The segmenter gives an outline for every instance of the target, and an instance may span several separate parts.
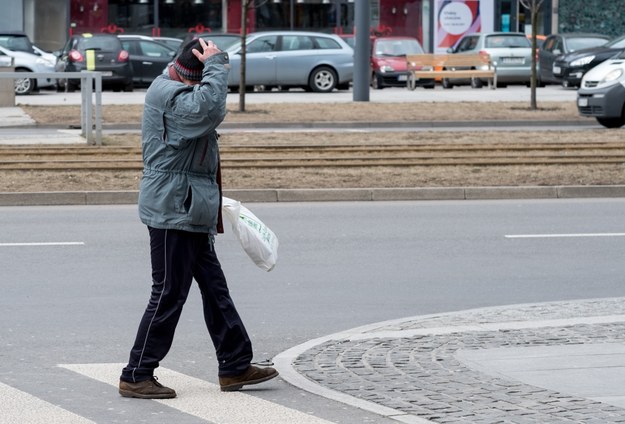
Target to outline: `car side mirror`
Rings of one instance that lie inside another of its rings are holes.
[[[562,53],[563,52],[559,49],[554,49],[553,52],[554,55],[561,55]]]
[[[450,48],[447,49],[446,52],[452,54],[450,53],[454,53],[454,49],[450,47]]]

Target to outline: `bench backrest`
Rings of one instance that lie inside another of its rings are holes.
[[[479,54],[425,54],[407,55],[406,58],[408,66],[408,69],[420,68],[425,66],[438,67],[465,66],[480,66],[487,65],[492,66],[489,54]]]

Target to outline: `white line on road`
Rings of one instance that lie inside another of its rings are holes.
[[[85,245],[85,242],[24,242],[20,243],[0,243],[0,247],[12,247],[33,246],[66,246]]]
[[[330,424],[330,422],[299,411],[240,392],[221,392],[219,386],[193,377],[160,367],[157,371],[160,382],[176,390],[178,398],[166,400],[155,400],[164,405],[214,423],[243,424],[255,423],[274,424],[294,423],[303,424]],[[59,366],[101,382],[117,386],[120,372],[125,364],[105,363],[106,364],[60,364]]]
[[[7,385],[0,383],[0,399],[2,399],[2,404],[0,407],[0,421],[4,424],[22,424],[26,423],[33,424],[93,424],[93,422],[45,401]]]
[[[625,233],[573,233],[569,234],[537,234],[515,235],[505,235],[504,238],[562,238],[585,237],[620,237],[625,236]]]

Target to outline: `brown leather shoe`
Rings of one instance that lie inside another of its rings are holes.
[[[149,380],[147,380],[136,383],[127,382],[120,380],[119,387],[119,392],[121,396],[126,397],[148,399],[161,399],[176,398],[176,392],[172,389],[164,386],[158,382],[156,377],[153,377]]]
[[[225,377],[219,377],[219,380],[221,391],[238,391],[245,385],[252,385],[267,381],[279,375],[278,371],[271,367],[263,367],[263,368],[252,365],[250,365],[245,372],[237,376]]]

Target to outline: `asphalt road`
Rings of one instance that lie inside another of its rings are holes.
[[[217,248],[234,297],[255,345],[256,360],[269,359],[291,347],[317,337],[384,320],[485,306],[625,295],[622,236],[624,199],[570,200],[292,203],[254,203],[250,208],[274,230],[280,239],[280,260],[275,270],[267,274],[251,264],[230,232],[218,238]],[[214,413],[235,403],[241,411],[253,411],[268,417],[295,415],[283,422],[387,423],[392,421],[298,390],[279,379],[231,398],[220,394],[212,387],[169,403],[121,399],[115,391],[117,371],[126,358],[150,288],[147,230],[138,220],[135,206],[66,207],[0,207],[0,261],[2,293],[0,300],[0,391],[4,400],[0,407],[0,418],[19,408],[32,414],[26,422],[170,423],[241,422],[202,416],[204,403]],[[162,365],[161,380],[189,382],[193,376],[206,385],[217,382],[214,354],[204,328],[198,291],[193,289],[183,314],[172,350]],[[272,421],[259,417],[259,424]]]

